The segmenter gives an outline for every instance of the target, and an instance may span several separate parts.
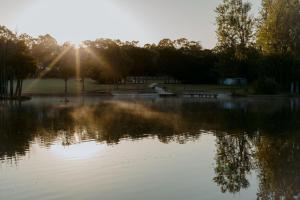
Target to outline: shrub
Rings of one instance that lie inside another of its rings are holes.
[[[272,79],[267,78],[265,79],[261,79],[257,81],[253,84],[253,90],[255,94],[276,94],[279,90],[280,88],[277,82]]]

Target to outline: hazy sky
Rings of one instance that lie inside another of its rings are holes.
[[[184,37],[193,40],[200,41],[204,47],[209,48],[215,45],[216,40],[215,31],[215,16],[214,9],[223,0],[0,0],[0,24],[8,26],[11,29],[20,32],[25,32],[35,36],[42,34],[49,33],[55,37],[59,42],[68,41],[78,43],[82,40],[100,38],[108,38],[126,40],[139,40],[142,44],[156,42],[163,38],[169,38],[174,39]],[[253,12],[256,13],[260,4],[260,0],[249,0],[253,5]]]

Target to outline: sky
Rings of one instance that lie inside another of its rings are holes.
[[[155,43],[164,38],[176,39],[184,37],[192,40],[199,41],[206,48],[211,48],[216,44],[215,23],[215,8],[223,0],[0,0],[0,25],[4,25],[14,31],[21,33],[27,33],[35,37],[44,34],[48,33],[55,37],[61,43],[67,41],[78,44],[82,41],[90,39],[103,38],[120,39],[124,41],[138,40],[141,44],[150,43]],[[248,0],[253,6],[253,14],[257,13],[260,5],[260,0]]]

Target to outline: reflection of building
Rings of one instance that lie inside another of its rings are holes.
[[[227,110],[232,110],[236,109],[236,110],[238,109],[243,110],[247,108],[247,102],[243,102],[227,101],[223,101],[222,103],[222,107]]]
[[[247,79],[243,78],[226,78],[221,80],[220,79],[220,84],[224,85],[233,86],[244,86],[248,84]]]

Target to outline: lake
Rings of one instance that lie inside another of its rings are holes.
[[[0,103],[0,200],[52,200],[56,199],[89,200],[97,199],[110,200],[177,200],[258,199],[300,199],[300,101],[296,99],[281,98],[275,99],[206,100],[177,98],[94,98],[71,98],[68,104],[62,102],[63,98],[34,98],[30,101],[21,103]]]

